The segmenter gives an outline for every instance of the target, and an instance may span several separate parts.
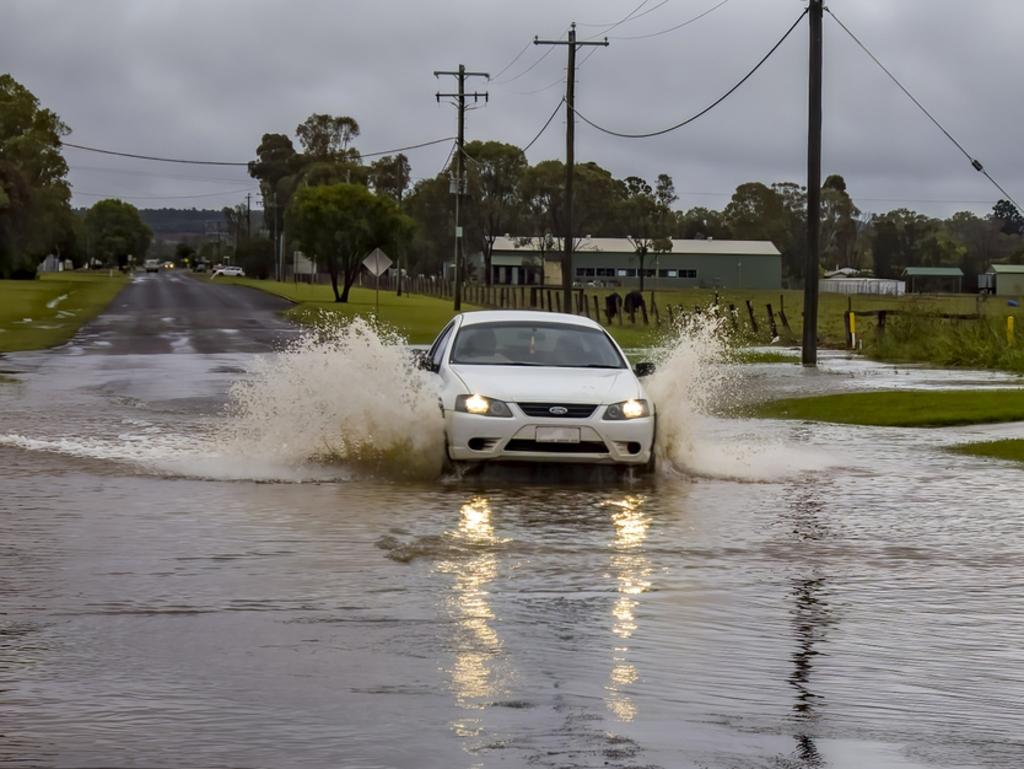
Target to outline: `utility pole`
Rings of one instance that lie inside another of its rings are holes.
[[[804,366],[817,366],[817,330],[819,289],[818,278],[820,259],[820,236],[821,150],[822,118],[823,0],[810,0],[809,9],[810,50],[809,55],[808,169],[807,186],[807,260],[805,266],[805,276],[802,351],[802,362]]]
[[[565,312],[571,312],[573,277],[572,265],[573,243],[573,188],[574,166],[574,136],[575,114],[574,108],[576,53],[577,48],[583,46],[609,46],[607,38],[600,41],[576,41],[576,23],[572,22],[566,41],[540,40],[535,36],[534,45],[566,45],[568,50],[566,94],[566,170],[564,214],[565,224],[562,264],[563,301],[562,305]]]
[[[247,231],[247,240],[251,240],[251,193],[247,193],[246,197]]]
[[[436,93],[436,98],[439,103],[442,98],[457,98],[458,118],[457,145],[457,174],[453,192],[455,196],[455,283],[453,295],[455,311],[461,311],[461,304],[464,256],[463,233],[460,216],[460,201],[465,192],[464,124],[466,98],[470,96],[476,103],[481,98],[487,103],[489,94],[474,92],[468,95],[465,91],[465,81],[467,77],[483,77],[489,79],[489,73],[467,72],[464,65],[460,64],[457,71],[434,71],[435,78],[444,75],[456,76],[458,83],[458,93]]]

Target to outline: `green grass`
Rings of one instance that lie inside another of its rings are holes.
[[[47,348],[66,342],[79,328],[106,308],[127,282],[127,278],[118,274],[65,272],[45,274],[38,280],[20,281],[0,280],[0,352],[7,352]],[[66,296],[52,307],[46,305]]]
[[[335,303],[330,285],[315,285],[243,278],[226,278],[224,282],[253,287],[295,302],[295,306],[285,312],[285,317],[303,325],[319,325],[332,318],[346,319],[358,316],[367,317],[375,315],[379,321],[398,330],[413,344],[426,344],[432,341],[454,313],[451,301],[418,295],[405,294],[399,298],[393,291],[380,291],[379,314],[377,310],[376,291],[353,286],[347,303]],[[463,309],[468,311],[480,308],[463,303]]]
[[[773,364],[777,363],[796,364],[800,364],[800,357],[797,355],[778,352],[770,352],[746,350],[741,349],[735,352],[730,358],[730,362],[750,364]]]
[[[842,394],[774,401],[754,406],[751,415],[763,418],[792,419],[862,425],[906,427],[933,427],[1018,421],[1024,420],[1024,390],[985,390],[981,391],[891,391]]]
[[[1024,371],[1024,314],[1017,321],[1021,337],[1019,349],[1005,343],[1005,315],[1024,313],[1020,308],[1009,308],[1002,299],[979,300],[973,294],[896,297],[853,296],[853,310],[863,312],[881,309],[900,309],[914,314],[890,318],[883,346],[876,343],[874,319],[860,317],[857,323],[858,336],[865,341],[865,353],[877,359],[904,362],[927,362],[941,366],[966,366]],[[668,310],[690,314],[697,308],[707,309],[716,299],[723,310],[731,304],[737,308],[738,332],[729,331],[736,346],[769,342],[768,303],[776,314],[778,334],[782,343],[799,343],[802,332],[803,293],[798,290],[750,290],[717,292],[707,289],[655,290],[661,325],[656,324],[648,289],[643,293],[649,304],[649,325],[644,325],[638,312],[635,325],[627,316],[605,327],[625,349],[656,348],[671,332]],[[375,308],[372,289],[353,289],[349,304],[335,304],[330,286],[245,279],[223,279],[276,294],[297,303],[286,315],[300,324],[314,324],[328,312],[346,317],[371,314]],[[381,291],[380,319],[398,329],[414,343],[428,343],[453,314],[451,300],[417,295],[396,297],[393,291]],[[847,296],[820,294],[818,326],[821,346],[841,349],[846,344],[844,314],[851,302]],[[934,313],[965,314],[979,311],[993,323],[939,321],[924,316]],[[788,356],[770,353],[738,354],[738,362],[792,362]],[[595,296],[602,311],[605,297],[614,290],[623,295],[624,289],[586,289],[588,307],[592,313]],[[759,329],[753,334],[745,301],[752,303]],[[481,287],[468,283],[465,296],[471,301]],[[791,328],[788,333],[777,315],[784,308]],[[464,302],[466,310],[482,308]]]
[[[965,444],[953,447],[949,450],[958,453],[973,456],[994,458],[1024,463],[1024,439],[1006,439],[996,441]]]

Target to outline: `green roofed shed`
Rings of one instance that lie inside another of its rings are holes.
[[[992,264],[987,274],[994,276],[995,281],[994,290],[997,295],[1008,296],[1024,296],[1024,265],[1012,264]]]
[[[962,293],[963,271],[957,267],[906,267],[902,276],[909,281],[909,289],[911,293]]]

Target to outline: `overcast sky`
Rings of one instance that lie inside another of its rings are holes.
[[[434,92],[455,90],[454,78],[435,79],[431,72],[465,66],[495,78],[470,80],[470,88],[490,91],[490,102],[467,115],[467,139],[498,139],[523,146],[535,135],[563,95],[566,49],[528,45],[535,35],[561,39],[574,19],[582,39],[626,17],[642,0],[295,0],[286,3],[267,0],[4,0],[0,22],[0,71],[8,71],[73,128],[68,141],[129,153],[243,162],[252,158],[263,132],[289,133],[312,112],[352,115],[363,129],[355,146],[368,153],[455,135],[455,108],[435,102]],[[1021,151],[1024,5],[1017,0],[831,0],[830,8],[1018,201],[1024,197],[1024,155]],[[611,46],[580,50],[576,95],[578,112],[613,131],[642,132],[664,128],[701,109],[731,87],[781,36],[806,6],[801,0],[731,0],[692,24],[653,37],[625,39],[667,30],[716,6],[721,0],[647,0],[634,18],[607,32]],[[844,174],[854,200],[868,213],[904,206],[941,217],[965,208],[985,214],[1000,195],[826,14],[823,172]],[[692,125],[655,139],[629,140],[607,136],[577,121],[577,161],[595,160],[618,176],[671,174],[680,197],[677,207],[724,207],[736,185],[748,181],[806,180],[807,23],[806,18],[765,66],[723,104]],[[242,168],[174,165],[113,157],[67,148],[76,205],[90,205],[101,197],[119,196],[141,207],[219,207],[240,202],[257,188]],[[530,161],[564,157],[564,111],[528,152]],[[449,144],[408,151],[415,179],[434,175],[445,165]]]

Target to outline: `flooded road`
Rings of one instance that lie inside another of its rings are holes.
[[[364,767],[405,769],[517,767],[818,768],[1019,767],[1024,764],[1024,558],[1020,469],[1005,463],[949,455],[942,447],[978,437],[1021,435],[1020,425],[924,431],[694,418],[709,459],[699,473],[671,469],[650,483],[623,483],[584,473],[561,479],[504,471],[470,479],[398,480],[342,464],[285,463],[272,451],[230,456],[210,449],[231,387],[274,340],[292,333],[265,308],[226,306],[217,325],[241,330],[232,335],[184,322],[135,348],[107,316],[64,349],[0,359],[0,410],[0,767]],[[882,381],[929,387],[946,377],[838,360],[813,373],[782,365],[747,366],[734,374],[738,386],[794,393],[875,387]]]

